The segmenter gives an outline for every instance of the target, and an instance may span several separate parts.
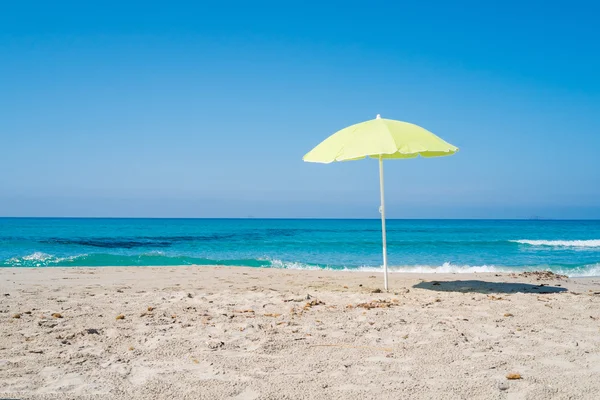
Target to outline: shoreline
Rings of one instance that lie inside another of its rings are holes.
[[[555,271],[549,268],[521,267],[471,266],[467,269],[449,264],[450,265],[437,267],[442,270],[438,272],[435,267],[425,266],[408,266],[400,267],[388,266],[388,274],[408,277],[420,275],[427,276],[442,276],[451,275],[466,276],[471,275],[494,276],[507,276],[537,273],[549,273],[559,276],[565,276],[569,279],[600,279],[600,264],[598,268],[599,275],[569,275],[570,270],[563,270]],[[326,272],[341,273],[383,274],[382,267],[330,268],[324,268],[307,264],[306,267],[251,266],[245,265],[194,264],[182,264],[180,265],[141,265],[71,266],[54,265],[32,266],[0,266],[0,272],[4,269],[21,269],[25,270],[48,269],[58,270],[62,269],[69,270],[79,269],[134,268],[231,268],[237,269],[242,268],[289,271]],[[478,271],[477,268],[498,268],[498,270]],[[443,268],[455,268],[449,272]],[[410,270],[404,271],[396,268],[405,268]]]
[[[243,267],[184,266],[180,267],[0,267],[0,397],[64,399],[87,395],[97,398],[138,399],[164,397],[220,399],[306,398],[391,399],[402,397],[420,399],[588,398],[600,388],[600,278],[559,278],[554,276],[489,273],[390,273],[390,293],[382,293],[383,274],[361,271],[302,270]],[[518,373],[523,379],[507,380],[507,374]]]

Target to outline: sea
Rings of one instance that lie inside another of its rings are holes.
[[[153,266],[210,265],[298,269],[362,270],[377,271],[382,266],[381,221],[373,219],[128,219],[76,218],[0,218],[0,267]],[[546,270],[571,276],[600,276],[600,220],[387,220],[388,262],[391,271],[428,273],[507,272]]]

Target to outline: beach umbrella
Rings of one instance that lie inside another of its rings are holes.
[[[385,214],[384,189],[383,160],[390,159],[408,159],[420,156],[428,158],[452,155],[457,152],[458,148],[448,143],[425,129],[410,123],[381,118],[378,114],[376,119],[370,120],[347,127],[333,134],[318,145],[303,157],[304,162],[326,163],[364,159],[368,157],[379,160],[380,189],[381,205],[379,210],[381,215],[382,229],[384,284],[385,290],[388,290],[388,277]]]

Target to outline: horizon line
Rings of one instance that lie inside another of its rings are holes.
[[[144,220],[234,220],[373,220],[380,221],[382,218],[354,218],[350,217],[346,218],[324,217],[230,217],[119,217],[97,216],[0,216],[0,219],[113,219],[117,220],[120,219],[125,220],[129,219]],[[406,218],[386,218],[386,221],[419,220],[437,220],[460,221],[468,220],[477,221],[600,221],[600,218],[544,218],[540,217],[490,218],[471,218],[467,217],[459,218],[444,217],[438,218],[426,218],[428,217],[418,218],[408,217]]]

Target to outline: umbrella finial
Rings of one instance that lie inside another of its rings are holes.
[[[377,114],[376,119],[381,119],[381,118],[380,114]]]

